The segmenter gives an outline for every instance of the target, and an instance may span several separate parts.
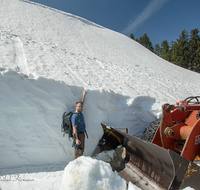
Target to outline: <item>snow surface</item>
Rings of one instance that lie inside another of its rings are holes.
[[[0,161],[0,188],[4,189],[4,186],[11,188],[15,183],[15,189],[31,189],[33,183],[38,180],[38,187],[33,187],[32,189],[55,189],[59,187],[65,166],[73,159],[73,150],[67,137],[63,137],[60,128],[62,112],[74,110],[75,102],[81,99],[83,88],[88,91],[85,102],[83,113],[85,117],[89,139],[86,139],[85,157],[91,155],[103,133],[100,123],[105,123],[116,128],[121,127],[127,127],[131,135],[140,135],[146,126],[161,115],[161,106],[165,103],[172,104],[187,97],[200,94],[199,83],[200,75],[174,65],[160,58],[133,40],[123,35],[105,28],[80,17],[25,0],[0,0],[0,7],[0,104],[0,148],[1,152]],[[25,183],[26,187],[22,185],[22,181],[18,180],[5,181],[1,179],[7,175],[11,176],[18,175],[32,178],[36,181]],[[47,180],[44,184],[41,179]]]
[[[37,166],[31,166],[18,168],[6,169],[1,170],[0,174],[3,173],[7,174],[0,177],[0,189],[3,190],[7,189],[12,190],[24,190],[28,189],[37,190],[53,190],[57,189],[66,190],[80,190],[78,189],[87,190],[121,190],[126,189],[126,181],[113,172],[109,164],[99,160],[93,159],[89,157],[82,156],[75,160],[70,162],[63,170],[63,165],[55,165],[47,166],[49,165]],[[129,182],[127,190],[139,190],[141,189],[136,187],[136,186]],[[14,173],[17,171],[19,173]]]

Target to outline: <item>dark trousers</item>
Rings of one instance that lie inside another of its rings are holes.
[[[81,143],[79,146],[79,147],[83,148],[80,150],[76,150],[76,144],[75,146],[74,155],[74,159],[75,159],[83,155],[85,142],[85,136],[84,132],[82,133],[78,133],[78,138]]]

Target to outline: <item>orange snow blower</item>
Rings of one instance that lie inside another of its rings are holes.
[[[197,160],[199,159],[200,149],[200,103],[197,97],[190,97],[185,100],[180,102],[180,106],[178,102],[176,106],[167,104],[163,105],[162,110],[163,115],[162,119],[153,139],[152,143],[156,144],[166,149],[169,149],[179,154],[183,157],[191,161]],[[195,102],[191,102],[191,100],[196,100]]]
[[[93,156],[103,151],[112,149],[117,150],[121,146],[123,150],[118,158],[117,156],[118,165],[110,163],[113,170],[115,171],[128,182],[131,182],[143,190],[154,190],[152,189],[173,190],[183,189],[189,186],[197,190],[200,186],[200,168],[197,164],[200,154],[200,107],[199,96],[195,97],[190,97],[174,105],[164,104],[162,107],[162,117],[161,119],[151,123],[145,130],[141,139],[125,133],[104,124],[102,124],[104,134],[93,154]]]

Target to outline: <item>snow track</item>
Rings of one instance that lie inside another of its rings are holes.
[[[19,72],[20,72],[28,76],[29,74],[29,70],[27,65],[27,61],[23,46],[23,44],[20,39],[19,37],[12,36],[14,37],[11,38],[15,46],[15,57],[14,62],[16,66],[16,71]]]

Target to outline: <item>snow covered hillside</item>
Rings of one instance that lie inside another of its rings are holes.
[[[102,135],[101,122],[106,123],[114,127],[128,127],[131,134],[136,135],[141,134],[148,123],[160,116],[162,103],[174,103],[189,96],[200,94],[199,84],[200,78],[199,74],[178,67],[160,58],[136,42],[123,35],[110,30],[77,16],[24,0],[0,0],[0,7],[0,100],[0,147],[1,153],[0,168],[5,168],[32,165],[59,163],[67,163],[73,159],[73,150],[70,146],[72,142],[62,136],[60,129],[62,112],[74,110],[75,102],[81,99],[83,89],[88,90],[83,113],[85,117],[89,137],[86,141],[86,148],[85,155],[91,155]]]

